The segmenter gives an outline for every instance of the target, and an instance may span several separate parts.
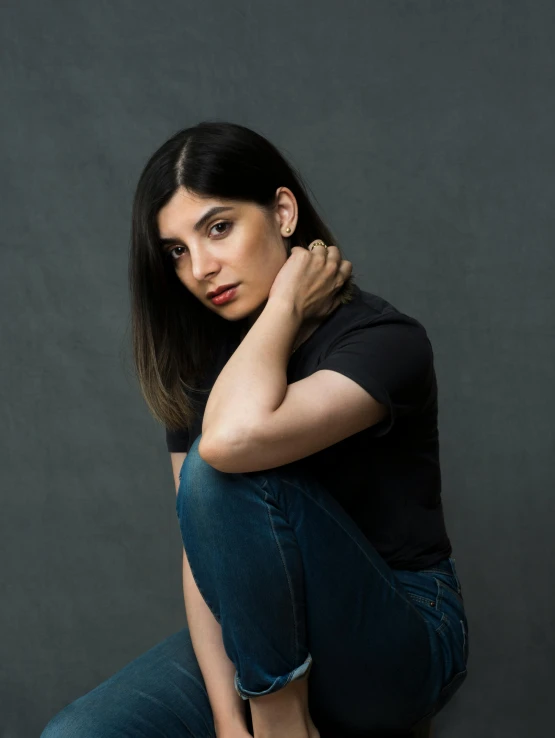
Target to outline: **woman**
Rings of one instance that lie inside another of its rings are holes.
[[[183,543],[183,580],[187,625],[53,717],[42,736],[216,736],[223,738],[330,736],[395,735],[424,724],[446,704],[467,676],[468,630],[462,595],[441,506],[436,382],[431,345],[423,326],[379,296],[360,290],[352,281],[352,268],[313,206],[298,175],[269,141],[244,126],[208,121],[177,133],[151,156],[140,178],[134,200],[130,265],[134,355],[141,391],[154,417],[165,426],[177,493],[176,506]]]

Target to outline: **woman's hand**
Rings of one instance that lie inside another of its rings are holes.
[[[303,320],[324,318],[339,306],[340,301],[335,295],[352,273],[352,263],[341,258],[339,249],[332,244],[326,248],[317,244],[312,251],[298,246],[291,248],[291,254],[274,279],[269,295],[268,300],[280,299],[291,302]]]

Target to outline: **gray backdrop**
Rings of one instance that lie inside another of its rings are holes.
[[[1,24],[3,139],[1,313],[2,325],[1,400],[2,566],[0,735],[4,738],[34,737],[57,711],[184,624],[175,493],[162,429],[149,417],[129,363],[129,313],[126,270],[132,192],[148,155],[178,129],[212,117],[247,124],[270,138],[303,173],[350,260],[362,288],[381,295],[425,324],[434,346],[440,396],[440,428],[446,521],[464,591],[470,626],[469,678],[435,722],[435,738],[546,735],[550,730],[554,653],[553,567],[554,341],[554,3],[493,1],[265,2],[41,2],[2,2]]]

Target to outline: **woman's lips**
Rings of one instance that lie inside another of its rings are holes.
[[[238,287],[238,285],[231,288],[211,298],[211,300],[214,304],[219,305],[223,304],[227,302],[232,299],[235,295]]]

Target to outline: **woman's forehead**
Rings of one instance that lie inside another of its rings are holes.
[[[170,237],[169,231],[180,230],[199,231],[208,219],[219,214],[237,212],[247,207],[246,203],[216,198],[201,198],[178,190],[164,207],[158,213],[157,220],[160,233],[162,237]]]

